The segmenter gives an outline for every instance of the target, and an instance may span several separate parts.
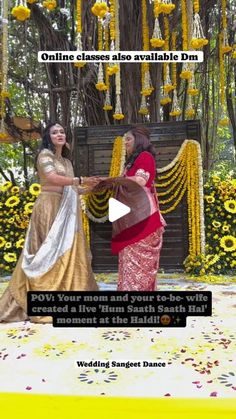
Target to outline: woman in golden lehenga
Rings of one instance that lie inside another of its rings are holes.
[[[65,133],[63,127],[59,124],[50,124],[45,130],[42,147],[37,159],[37,168],[42,190],[34,206],[22,253],[17,263],[8,287],[0,300],[0,321],[10,322],[27,320],[27,291],[89,291],[98,290],[91,267],[91,254],[87,247],[86,240],[83,232],[82,219],[79,197],[79,193],[86,192],[98,183],[97,178],[74,178],[73,168],[70,160],[65,157],[68,153]],[[30,321],[37,322],[51,322],[51,317],[41,317],[33,316]]]

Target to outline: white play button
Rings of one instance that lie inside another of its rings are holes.
[[[117,200],[113,198],[110,198],[109,201],[108,217],[110,222],[113,222],[129,213],[131,210],[131,208]]]

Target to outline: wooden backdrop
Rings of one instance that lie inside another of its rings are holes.
[[[123,135],[124,131],[130,126],[126,125],[114,125],[112,126],[102,126],[80,127],[76,128],[75,136],[74,157],[75,169],[76,175],[88,176],[95,175],[108,175],[111,160],[111,156],[114,139],[119,135]],[[164,167],[171,162],[176,155],[181,145],[185,139],[193,139],[200,142],[200,121],[194,119],[193,121],[167,122],[160,123],[144,124],[150,129],[151,139],[157,153],[156,163],[158,168]],[[188,222],[186,196],[184,196],[183,200],[174,211],[166,215],[165,218],[168,225],[166,229],[160,263],[160,268],[164,268],[167,271],[177,271],[183,269],[183,262],[188,253]],[[117,257],[111,255],[110,247],[111,229],[111,222],[95,223],[90,221],[91,237],[91,249],[93,256],[93,268],[95,272],[117,271]]]

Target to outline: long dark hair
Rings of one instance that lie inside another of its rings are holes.
[[[64,129],[63,125],[62,125],[58,122],[52,122],[54,123],[49,123],[46,127],[43,132],[42,138],[42,142],[40,146],[39,152],[43,149],[48,149],[54,152],[55,152],[55,147],[51,140],[50,131],[51,127],[56,126],[54,125],[59,125]],[[71,155],[70,151],[66,145],[63,145],[62,150],[62,157],[64,157],[70,160],[71,160]]]
[[[133,152],[127,159],[125,164],[127,169],[130,169],[141,152],[146,151],[153,155],[154,159],[156,155],[154,148],[150,141],[150,132],[146,127],[136,125],[138,126],[131,126],[124,134],[128,132],[129,132],[133,135],[135,140],[134,143],[134,148]]]

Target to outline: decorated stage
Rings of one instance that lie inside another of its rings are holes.
[[[49,324],[43,325],[26,322],[0,325],[0,369],[1,373],[0,392],[93,396],[172,398],[236,398],[236,371],[235,364],[236,342],[235,308],[236,284],[232,278],[224,285],[220,279],[208,283],[189,280],[180,275],[161,275],[158,287],[160,291],[178,291],[182,290],[213,291],[213,317],[188,317],[187,328],[54,328]],[[169,365],[165,368],[75,368],[74,361],[87,360],[149,360],[155,362],[165,359]],[[116,274],[107,275],[101,274],[97,276],[101,289],[111,290],[115,288]],[[1,293],[6,286],[7,282],[0,282]]]

